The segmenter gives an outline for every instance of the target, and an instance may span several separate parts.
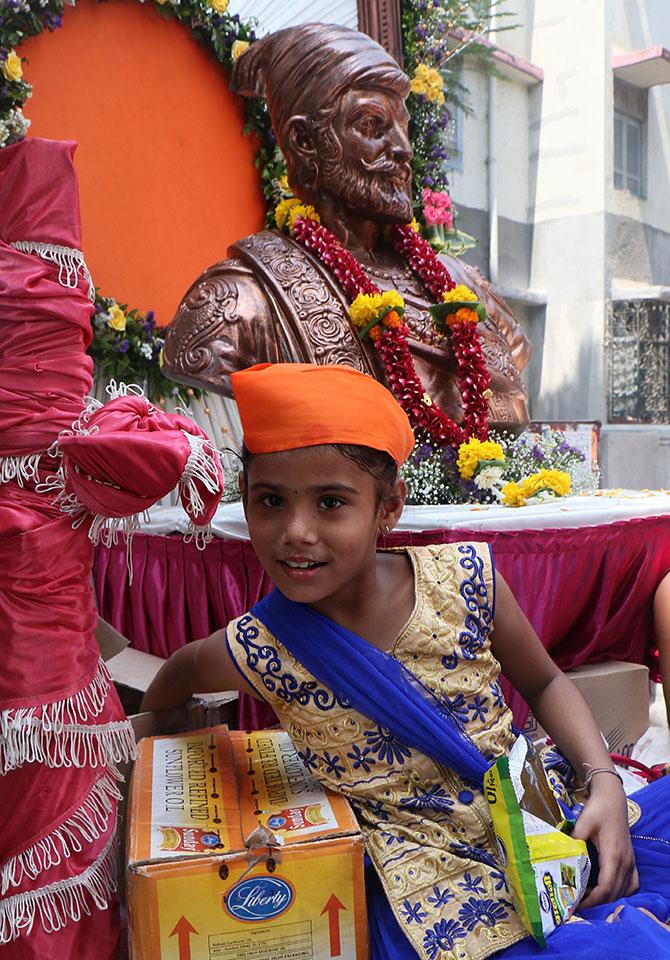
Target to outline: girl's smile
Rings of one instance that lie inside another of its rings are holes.
[[[377,480],[331,446],[315,446],[289,451],[253,456],[247,473],[244,503],[250,537],[257,555],[274,584],[291,600],[308,604],[339,622],[348,620],[369,603],[371,597],[379,596],[378,573],[379,561],[376,552],[378,529],[381,525],[393,526],[402,507],[402,495],[394,491],[390,498],[380,499]]]

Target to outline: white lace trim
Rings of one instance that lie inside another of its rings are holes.
[[[117,855],[116,830],[114,829],[101,854],[89,867],[80,874],[28,892],[17,894],[0,900],[0,944],[10,943],[22,934],[29,935],[37,917],[45,933],[53,933],[63,928],[69,921],[78,922],[84,914],[90,917],[92,905],[103,911],[108,907],[117,888]]]
[[[0,485],[15,480],[21,488],[25,483],[35,480],[39,481],[38,466],[42,453],[38,452],[21,456],[14,456],[0,457]]]
[[[122,762],[135,757],[135,739],[128,720],[99,724],[89,723],[103,711],[112,682],[106,665],[100,660],[94,677],[84,689],[69,697],[33,707],[0,710],[0,775],[30,762],[39,762],[51,767],[105,766]]]
[[[17,887],[26,877],[33,881],[40,874],[82,850],[85,843],[91,844],[107,831],[111,817],[115,815],[117,802],[122,799],[114,778],[110,773],[105,773],[94,785],[82,805],[56,828],[47,835],[7,860],[0,868],[0,894],[4,896],[10,887]]]
[[[64,287],[72,289],[77,287],[79,274],[87,281],[89,298],[95,301],[95,290],[93,282],[82,252],[77,249],[39,241],[26,240],[13,242],[9,245],[22,252],[39,256],[41,259],[55,263],[59,267],[58,282]]]

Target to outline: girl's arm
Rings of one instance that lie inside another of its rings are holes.
[[[659,652],[659,662],[668,722],[670,726],[670,573],[666,573],[656,591],[653,604],[655,637]]]
[[[585,700],[572,683],[553,662],[518,605],[509,587],[500,575],[496,575],[496,602],[492,648],[507,678],[526,700],[534,715],[570,762],[579,777],[584,778],[590,769],[600,768],[613,769],[613,764],[593,716]],[[590,794],[573,832],[573,836],[594,842],[599,854],[600,868],[597,885],[581,905],[589,907],[633,893],[639,886],[628,826],[626,797],[617,776],[607,773],[594,775],[590,785]]]
[[[259,695],[244,679],[237,669],[229,654],[225,637],[225,628],[203,639],[189,643],[172,655],[161,668],[150,685],[142,701],[141,710],[162,712],[185,704],[194,693],[205,693],[229,690],[241,690],[259,699]]]

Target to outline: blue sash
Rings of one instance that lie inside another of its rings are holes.
[[[356,710],[388,730],[406,746],[413,747],[438,762],[479,785],[490,764],[468,736],[459,720],[394,657],[374,647],[358,635],[305,605],[288,600],[277,588],[256,604],[250,611],[313,676]]]

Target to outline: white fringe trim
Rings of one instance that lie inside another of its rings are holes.
[[[213,538],[212,524],[198,526],[189,518],[187,529],[183,536],[183,541],[186,543],[194,542],[198,551],[203,551]]]
[[[21,488],[26,483],[35,480],[39,481],[39,477],[38,468],[42,453],[34,453],[22,456],[16,456],[0,457],[0,485],[15,480]]]
[[[95,301],[95,290],[93,282],[82,252],[74,248],[43,242],[26,240],[13,242],[9,245],[22,252],[39,256],[43,260],[53,262],[59,267],[58,282],[64,287],[72,289],[77,287],[79,274],[87,281],[89,298]]]
[[[144,392],[141,386],[133,383],[127,384],[123,382],[118,383],[112,378],[104,389],[110,400],[116,399],[120,397],[126,397],[131,396],[144,398],[147,401],[148,413],[152,413],[155,408],[145,396]]]
[[[205,512],[205,505],[196,486],[196,481],[200,482],[208,492],[215,494],[221,490],[221,478],[216,466],[219,455],[207,438],[182,431],[189,443],[191,449],[178,486],[179,495],[184,504],[189,506],[194,519]]]
[[[0,775],[31,762],[39,762],[51,767],[104,766],[136,758],[134,735],[129,721],[116,721],[104,724],[91,724],[89,721],[99,716],[105,704],[112,680],[105,664],[100,660],[94,677],[87,687],[70,697],[33,707],[8,709],[0,712]]]
[[[122,796],[111,773],[105,773],[94,785],[85,801],[75,812],[50,833],[9,859],[0,867],[0,894],[4,895],[10,887],[17,887],[26,877],[33,881],[42,873],[82,850],[84,843],[92,843],[106,832],[111,816],[115,814],[116,806],[115,801],[121,801]]]
[[[116,830],[114,830],[99,857],[81,874],[64,880],[58,881],[36,890],[19,894],[0,900],[0,944],[6,944],[16,939],[22,934],[29,935],[37,916],[44,931],[48,934],[61,930],[69,921],[78,922],[84,914],[90,917],[92,904],[102,911],[108,907],[117,888],[117,855]]]

